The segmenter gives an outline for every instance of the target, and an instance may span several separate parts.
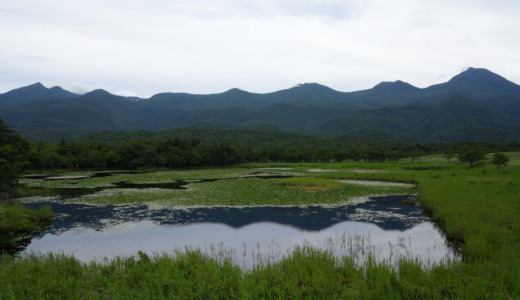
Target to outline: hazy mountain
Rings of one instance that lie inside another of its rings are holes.
[[[17,105],[29,102],[36,100],[48,98],[71,98],[79,96],[65,90],[60,87],[46,88],[40,82],[24,87],[12,90],[6,93],[0,95],[0,107],[4,107]]]
[[[121,97],[98,91],[73,98],[48,98],[0,109],[0,116],[6,120],[17,130],[31,140],[39,140],[69,138],[90,132],[102,130],[127,130],[140,128],[134,122],[137,115],[137,109],[131,102]]]
[[[486,69],[469,68],[446,82],[421,89],[402,81],[382,82],[367,90],[352,92],[341,92],[316,83],[299,84],[291,88],[265,94],[251,93],[235,88],[222,93],[203,95],[180,93],[161,93],[146,99],[117,96],[99,88],[82,96],[71,93],[59,87],[47,88],[39,83],[0,94],[0,117],[29,139],[36,140],[69,138],[86,133],[104,130],[144,130],[157,131],[173,128],[194,126],[198,124],[212,124],[229,128],[241,128],[268,124],[287,131],[303,134],[335,135],[431,141],[495,140],[500,141],[519,141],[520,86]]]

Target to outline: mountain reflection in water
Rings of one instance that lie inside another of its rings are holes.
[[[83,204],[73,204],[54,201],[27,203],[28,207],[36,208],[43,205],[51,205],[57,216],[51,228],[35,237],[24,252],[58,252],[71,253],[83,261],[107,257],[135,255],[139,251],[150,253],[169,253],[187,247],[195,247],[208,252],[229,253],[234,261],[247,267],[255,264],[255,260],[267,255],[263,260],[279,259],[297,246],[304,244],[323,247],[339,256],[365,254],[369,252],[382,257],[395,254],[398,244],[408,256],[411,248],[414,256],[423,257],[427,263],[436,263],[447,257],[453,258],[454,254],[447,247],[443,237],[421,212],[420,207],[402,203],[415,196],[407,195],[357,198],[343,205],[334,206],[250,207],[212,207],[180,208],[163,206],[151,207],[145,204],[95,206]],[[353,247],[353,241],[360,245]]]
[[[183,225],[195,223],[221,223],[236,228],[255,223],[264,222],[269,222],[288,225],[304,231],[319,231],[344,221],[355,221],[373,223],[385,230],[398,230],[403,231],[428,220],[422,213],[418,206],[403,204],[403,201],[415,197],[411,195],[393,195],[363,198],[344,205],[332,206],[284,206],[232,207],[205,207],[183,208],[163,206],[152,208],[145,204],[115,205],[106,205],[100,206],[46,201],[24,204],[28,207],[35,208],[45,205],[50,205],[58,217],[54,221],[49,233],[57,233],[77,227],[84,227],[96,230],[102,230],[109,226],[127,222],[135,222],[147,220],[160,225]]]

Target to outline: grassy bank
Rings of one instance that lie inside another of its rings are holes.
[[[422,206],[434,221],[441,226],[450,240],[462,252],[464,260],[426,270],[417,262],[403,260],[397,269],[368,260],[361,266],[355,266],[350,258],[337,259],[326,253],[308,248],[297,250],[279,263],[259,266],[247,272],[225,261],[207,257],[197,251],[190,251],[171,256],[148,257],[142,254],[136,258],[116,259],[103,264],[79,262],[73,258],[56,255],[32,256],[17,258],[3,258],[0,264],[1,298],[131,298],[259,299],[296,299],[307,298],[342,299],[520,299],[520,192],[520,155],[508,154],[512,160],[499,177],[496,168],[487,162],[473,169],[461,164],[449,164],[441,157],[424,157],[414,163],[408,162],[381,164],[291,164],[291,171],[305,177],[313,176],[323,182],[352,179],[410,182],[417,183],[417,189]],[[250,179],[242,179],[201,183],[191,191],[201,189],[197,197],[188,198],[187,203],[217,189],[215,193],[224,193],[234,187],[236,191],[221,197],[227,201],[253,196],[246,186],[252,182],[260,184],[258,191],[275,187],[284,193],[297,193],[286,199],[291,203],[303,195],[307,195],[304,201],[321,203],[320,195],[354,189],[354,185],[345,184],[344,188],[315,192],[289,189],[278,180]],[[249,165],[248,168],[280,168],[289,165]],[[219,203],[208,196],[200,203]],[[165,179],[188,174],[174,175],[163,173]],[[262,195],[266,198],[272,191],[265,191]],[[222,172],[236,172],[228,169]]]
[[[23,232],[30,231],[39,228],[42,223],[49,222],[53,217],[52,209],[48,206],[45,206],[37,210],[28,209],[21,205],[16,203],[12,204],[0,203],[0,234],[4,233]]]
[[[19,204],[13,203],[14,204],[0,203],[0,255],[4,253],[15,253],[23,249],[23,245],[29,242],[31,236],[37,233],[43,228],[50,225],[54,214],[49,206],[44,206],[37,210],[31,210]]]

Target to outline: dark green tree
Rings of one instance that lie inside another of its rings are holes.
[[[505,155],[501,153],[495,153],[492,160],[493,165],[495,165],[496,166],[498,171],[498,176],[499,174],[500,176],[502,167],[506,166],[509,160],[509,158]]]
[[[455,151],[452,147],[446,147],[444,150],[444,155],[447,160],[448,163],[450,163],[451,159],[452,158],[454,157],[456,152]]]
[[[30,148],[30,144],[26,141],[10,127],[7,123],[0,119],[0,192],[5,200],[8,201],[11,199],[13,192],[13,187],[17,185],[19,177],[24,166],[28,164],[28,152]]]
[[[474,167],[474,163],[480,161],[484,159],[486,154],[481,148],[476,146],[471,146],[473,147],[467,147],[463,149],[459,156],[459,161],[464,163],[468,163],[470,168]]]

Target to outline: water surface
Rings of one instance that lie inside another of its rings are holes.
[[[51,205],[57,216],[50,228],[32,239],[23,252],[54,252],[71,254],[83,261],[99,260],[121,256],[131,256],[140,251],[150,254],[173,253],[186,248],[199,249],[217,258],[230,258],[237,264],[248,268],[259,262],[274,262],[289,254],[298,245],[310,245],[330,252],[339,257],[346,255],[352,256],[358,261],[363,261],[370,252],[380,261],[384,260],[392,262],[404,256],[418,259],[426,266],[438,264],[447,258],[455,258],[453,251],[448,247],[442,235],[421,212],[420,207],[403,203],[415,196],[409,195],[362,197],[354,199],[343,205],[330,206],[248,207],[180,207],[154,206],[150,204],[112,205],[101,206],[66,203],[50,198],[25,204],[34,208],[44,205]]]

